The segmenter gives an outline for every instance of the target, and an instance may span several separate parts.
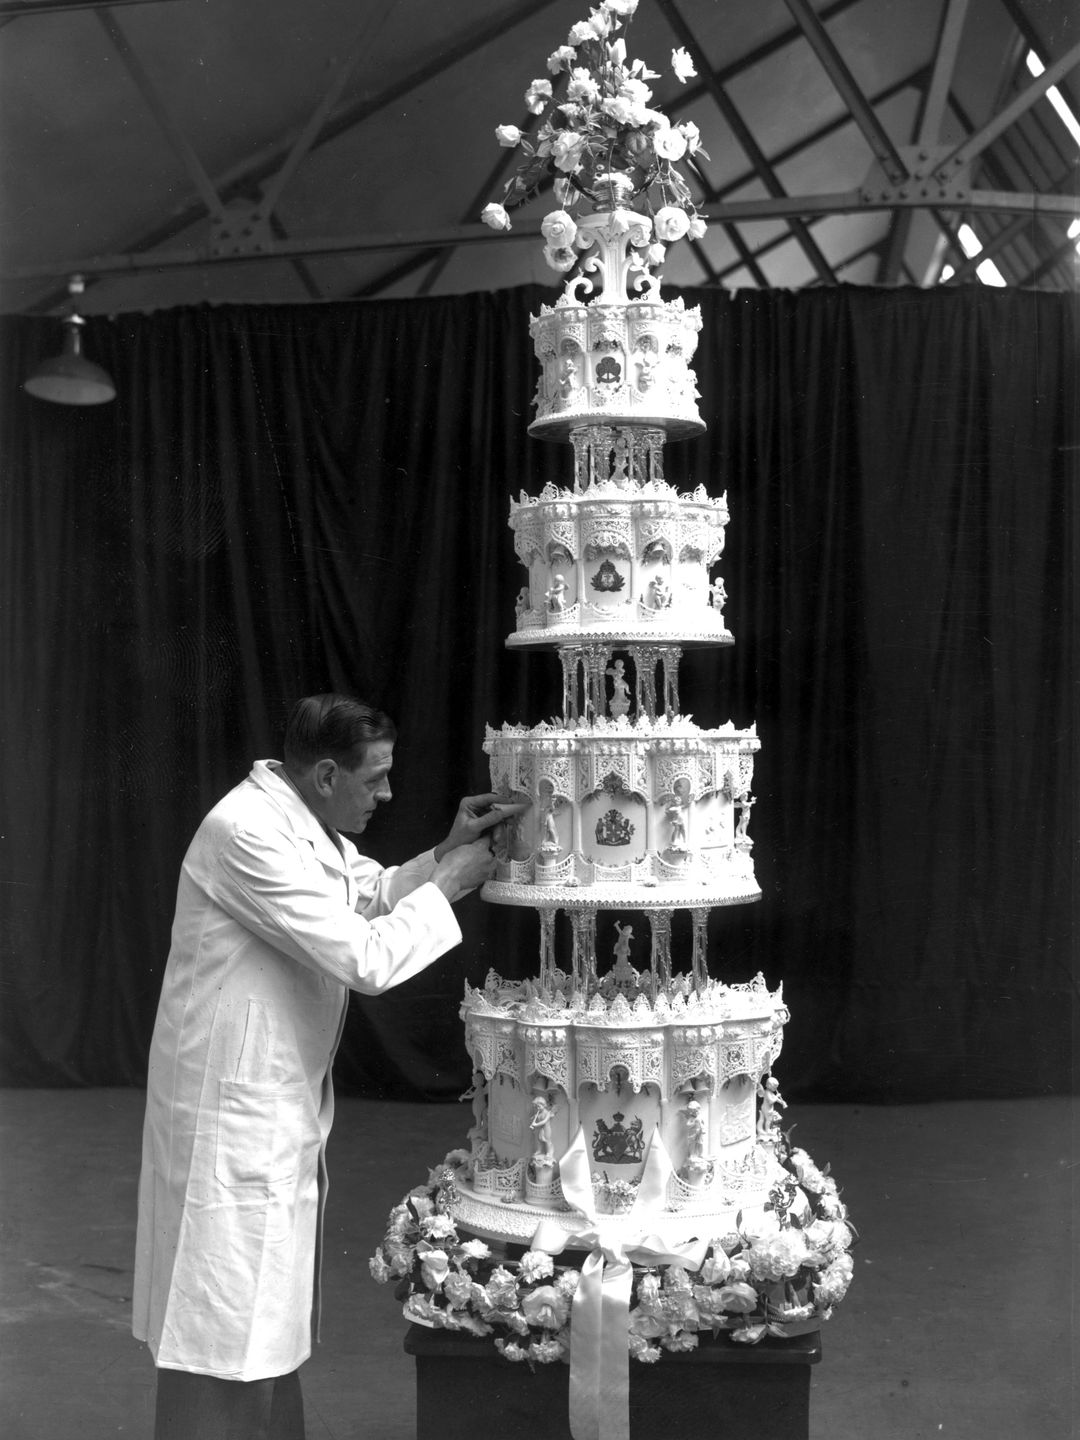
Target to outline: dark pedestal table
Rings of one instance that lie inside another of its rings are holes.
[[[697,1351],[665,1355],[653,1365],[630,1360],[630,1440],[809,1440],[810,1367],[821,1359],[820,1332],[783,1339],[768,1338],[753,1346],[739,1345],[726,1336],[702,1336]],[[415,1357],[417,1388],[417,1440],[568,1440],[568,1365],[559,1363],[535,1366],[505,1360],[487,1339],[412,1326],[405,1335],[405,1351]]]

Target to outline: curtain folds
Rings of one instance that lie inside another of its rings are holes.
[[[86,350],[116,377],[117,402],[87,412],[33,401],[18,384],[57,340],[55,320],[10,317],[0,322],[3,751],[0,762],[3,1083],[41,1085],[142,1083],[180,859],[203,812],[260,757],[278,754],[283,716],[295,696],[333,687],[388,708],[399,724],[393,803],[373,820],[363,845],[385,864],[404,859],[442,836],[460,794],[487,788],[484,724],[550,718],[560,703],[557,658],[504,650],[522,577],[506,523],[509,496],[571,481],[570,448],[526,436],[536,375],[527,320],[551,294],[526,288],[489,295],[323,305],[197,307],[90,322]],[[1071,967],[1075,791],[1071,772],[1073,491],[1077,445],[1076,303],[1072,296],[972,288],[686,294],[704,318],[696,368],[707,435],[667,448],[667,474],[681,488],[726,489],[732,516],[722,563],[735,648],[685,657],[681,701],[701,724],[756,722],[761,736],[751,833],[763,902],[712,915],[709,968],[723,980],[782,979],[792,1015],[779,1074],[786,1094],[873,1102],[1036,1093],[1070,1086],[1077,991]],[[379,999],[354,999],[337,1071],[340,1084],[374,1095],[455,1096],[469,1081],[457,1014],[463,980],[536,971],[536,917],[471,899],[461,908],[465,945],[425,974]]]

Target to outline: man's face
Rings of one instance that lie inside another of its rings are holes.
[[[392,765],[393,741],[374,741],[367,746],[364,761],[355,770],[349,771],[337,766],[333,776],[333,788],[326,818],[335,829],[351,833],[362,833],[377,805],[391,799],[391,792],[388,778]]]

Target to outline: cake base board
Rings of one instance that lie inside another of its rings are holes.
[[[733,1342],[728,1336],[702,1336],[697,1350],[664,1355],[656,1365],[629,1361],[629,1440],[653,1440],[666,1435],[685,1440],[715,1440],[722,1436],[753,1436],[755,1440],[809,1440],[810,1367],[820,1362],[822,1350],[820,1331],[787,1338],[767,1338],[752,1346]],[[569,1367],[561,1362],[531,1367],[506,1360],[493,1349],[490,1340],[411,1325],[403,1345],[416,1362],[417,1440],[474,1440],[481,1433],[505,1440],[569,1440]]]
[[[573,431],[592,426],[646,428],[664,431],[666,440],[685,439],[700,435],[707,429],[705,422],[698,417],[682,416],[674,417],[669,414],[647,414],[633,408],[619,409],[613,406],[610,410],[592,407],[559,411],[555,414],[537,418],[528,427],[528,435],[547,440],[569,440]]]
[[[528,885],[515,882],[494,880],[485,882],[481,890],[482,899],[491,903],[543,909],[556,908],[566,911],[590,909],[616,909],[622,911],[646,911],[725,907],[760,901],[763,892],[754,884],[732,887],[719,887],[713,882],[689,884],[658,884],[653,887],[645,887],[638,883],[606,883],[594,885]]]
[[[594,622],[562,626],[556,625],[521,629],[508,636],[505,642],[507,648],[541,648],[560,649],[592,643],[601,643],[618,648],[664,645],[678,646],[683,651],[699,648],[733,646],[734,638],[730,632],[722,629],[696,631],[684,622],[652,625],[646,630],[616,623],[608,624]]]
[[[460,1187],[451,1212],[457,1225],[486,1240],[528,1246],[542,1220],[548,1230],[559,1229],[567,1236],[565,1252],[589,1252],[591,1245],[574,1244],[577,1235],[590,1226],[580,1214],[570,1209],[555,1210],[529,1204],[523,1200],[505,1201],[480,1195]],[[736,1217],[742,1213],[743,1227],[753,1230],[754,1222],[764,1217],[762,1206],[767,1197],[771,1175],[759,1192],[759,1202],[743,1197],[724,1204],[715,1198],[706,1209],[665,1212],[646,1221],[606,1213],[599,1218],[607,1229],[617,1233],[621,1219],[625,1222],[627,1240],[633,1240],[645,1229],[651,1233],[662,1228],[664,1241],[672,1246],[696,1239],[720,1237],[736,1230]]]

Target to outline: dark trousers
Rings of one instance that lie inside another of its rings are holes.
[[[235,1381],[170,1369],[158,1369],[154,1440],[305,1440],[303,1401],[298,1370],[284,1376],[248,1382]]]

